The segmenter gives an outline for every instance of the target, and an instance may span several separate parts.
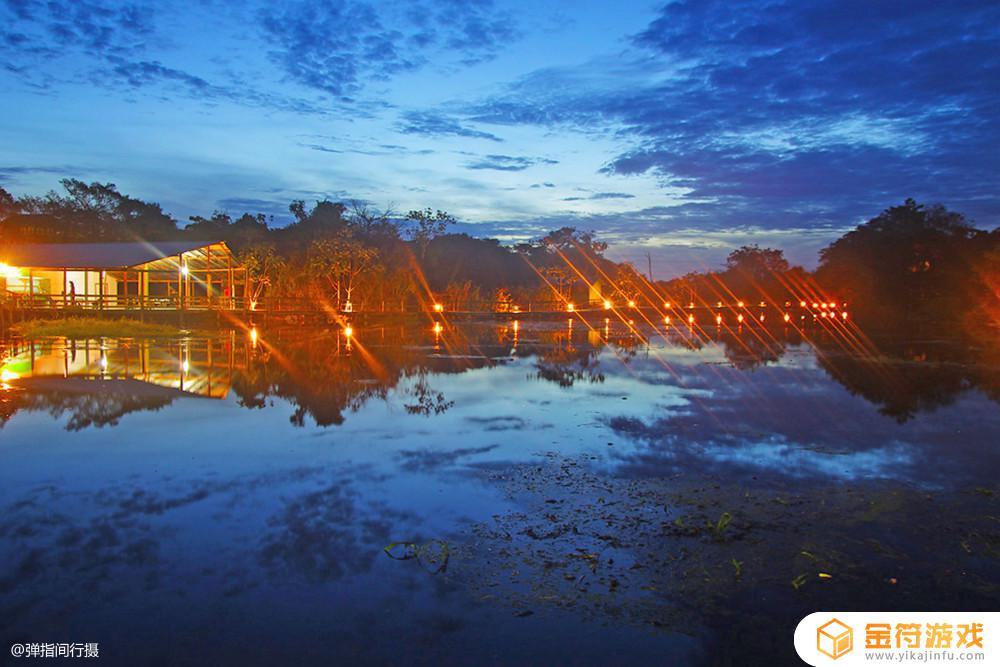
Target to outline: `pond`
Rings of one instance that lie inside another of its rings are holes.
[[[856,331],[672,328],[577,318],[552,322],[401,323],[325,329],[270,327],[181,340],[6,341],[0,348],[0,641],[13,642],[97,642],[107,664],[622,664],[748,664],[748,654],[767,664],[793,663],[792,631],[800,618],[816,610],[996,610],[1000,543],[1000,362],[983,351],[940,341],[879,345]]]

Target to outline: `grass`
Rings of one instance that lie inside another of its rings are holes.
[[[176,326],[152,323],[146,323],[126,318],[116,319],[106,319],[79,317],[72,317],[63,319],[37,319],[15,324],[11,328],[22,336],[33,338],[57,336],[71,338],[117,337],[174,337],[186,333]]]

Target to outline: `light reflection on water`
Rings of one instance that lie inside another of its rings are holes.
[[[138,661],[145,655],[141,637],[163,650],[162,625],[138,612],[154,607],[178,629],[173,650],[205,653],[206,627],[214,628],[210,656],[224,662],[267,660],[275,651],[298,643],[303,662],[321,661],[332,649],[362,661],[383,661],[419,649],[428,661],[454,661],[471,650],[505,663],[559,661],[570,643],[583,662],[620,658],[624,645],[637,657],[707,650],[682,622],[654,633],[582,603],[552,605],[535,598],[529,618],[516,585],[498,578],[487,592],[469,583],[491,579],[483,553],[529,553],[519,541],[544,530],[516,519],[537,501],[555,525],[569,525],[559,507],[587,508],[628,480],[655,495],[667,480],[714,480],[717,502],[764,489],[786,497],[851,483],[861,489],[966,498],[969,489],[996,486],[1000,416],[995,367],[951,358],[948,350],[901,350],[894,357],[846,355],[838,340],[731,333],[701,337],[600,322],[594,327],[522,322],[497,324],[356,327],[348,339],[339,331],[266,331],[168,343],[123,341],[9,343],[2,349],[7,376],[0,406],[0,638],[88,635]],[[454,545],[451,569],[441,576],[386,558],[380,549],[391,542],[435,540]],[[553,466],[555,460],[586,466],[597,478],[584,484]],[[360,639],[374,632],[394,639],[382,646]],[[482,530],[495,519],[514,537]],[[681,537],[658,534],[666,549]],[[519,565],[528,573],[536,553]]]

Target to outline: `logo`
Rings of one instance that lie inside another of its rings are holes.
[[[817,650],[835,660],[848,653],[853,649],[853,629],[835,618],[822,625],[817,629]]]

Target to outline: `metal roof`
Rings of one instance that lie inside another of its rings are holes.
[[[214,245],[221,242],[189,241],[185,242],[146,242],[23,244],[0,245],[0,261],[10,266],[38,268],[116,269],[132,267]]]

